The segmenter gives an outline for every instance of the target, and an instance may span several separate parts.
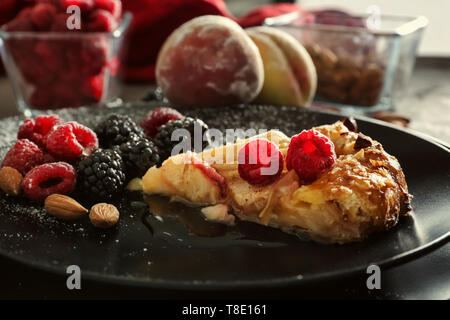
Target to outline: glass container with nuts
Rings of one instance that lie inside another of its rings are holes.
[[[318,78],[318,86],[315,101],[363,113],[389,109],[393,108],[403,96],[414,65],[416,50],[423,30],[428,23],[426,18],[420,17],[381,16],[374,22],[372,17],[365,15],[351,15],[337,10],[324,10],[305,13],[296,12],[273,18],[266,19],[265,24],[289,32],[304,45],[311,56],[316,67]]]

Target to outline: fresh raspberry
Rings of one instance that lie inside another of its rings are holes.
[[[83,85],[82,90],[86,97],[90,98],[95,102],[99,102],[101,99],[103,94],[104,74],[100,74],[100,75],[90,77]]]
[[[312,129],[307,131],[303,131],[292,138],[288,150],[286,160],[288,170],[294,169],[302,181],[309,184],[318,178],[335,163],[337,157],[336,156],[334,145],[326,136],[315,130]]]
[[[42,164],[44,161],[44,156],[42,151],[36,144],[31,141],[27,139],[19,139],[16,143],[7,153],[0,167],[4,167],[6,166],[14,168],[21,172],[23,175],[36,166]]]
[[[20,125],[18,133],[18,139],[27,139],[39,145],[41,138],[40,136],[36,137],[35,136],[35,131],[34,133],[35,127],[35,119],[31,119],[29,118],[24,120],[24,122]]]
[[[34,48],[35,58],[43,67],[45,67],[46,72],[52,72],[57,75],[64,66],[65,61],[63,59],[61,50],[57,50],[56,43],[51,41],[42,40],[42,41],[37,42]]]
[[[52,74],[46,67],[43,63],[36,63],[36,61],[33,57],[31,60],[29,56],[19,61],[19,68],[24,78],[28,83],[36,85],[44,88],[48,86],[53,83],[56,77],[56,74]]]
[[[168,121],[172,120],[176,120],[184,118],[183,115],[176,110],[171,108],[163,107],[159,107],[148,112],[145,118],[141,121],[141,126],[144,130],[147,136],[152,139],[155,138],[159,128],[163,125],[165,125]]]
[[[43,116],[39,116],[35,118],[35,129],[34,131],[43,135],[44,136],[46,136],[56,125],[64,123],[64,120],[57,115],[53,114],[54,115]]]
[[[53,19],[57,11],[55,7],[48,3],[39,3],[33,7],[30,16],[30,18],[35,27],[40,31],[49,31],[53,22]]]
[[[112,14],[115,19],[119,19],[121,15],[122,11],[122,4],[120,0],[94,0],[96,8],[101,9],[108,11]]]
[[[93,149],[98,147],[98,142],[96,134],[88,128],[76,122],[69,122],[54,127],[47,137],[46,142],[46,147],[49,152],[58,159],[70,161],[75,161],[83,154],[89,154]]]
[[[120,60],[117,56],[112,58],[107,62],[106,66],[108,67],[109,74],[113,77],[118,75],[120,68]]]
[[[48,153],[44,153],[43,160],[43,164],[47,163],[51,163],[58,162],[56,158],[52,155]]]
[[[18,15],[6,25],[6,30],[9,31],[33,31],[34,29],[33,22],[32,24],[31,18],[32,8],[28,7],[20,11]]]
[[[117,22],[114,18],[111,13],[105,10],[101,9],[96,9],[90,16],[89,22],[88,22],[87,26],[87,30],[91,32],[110,32],[117,28]]]
[[[279,150],[276,145],[269,141],[264,139],[257,139],[251,141],[239,150],[238,155],[238,171],[241,178],[253,185],[257,185],[261,186],[271,184],[281,175],[284,165],[284,159],[283,155]]]
[[[57,193],[60,194],[67,194],[73,191],[76,184],[76,171],[70,164],[63,162],[57,162],[55,163],[50,163],[41,165],[36,167],[27,173],[25,176],[22,184],[24,193],[29,199],[36,202],[43,202],[47,196]]]
[[[41,148],[45,147],[45,139],[48,134],[53,128],[56,125],[60,124],[64,122],[59,116],[55,115],[51,115],[47,116],[39,116],[34,119],[26,119],[23,123],[19,128],[18,135],[18,139],[28,139],[37,144]]]

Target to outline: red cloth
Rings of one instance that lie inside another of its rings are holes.
[[[227,9],[223,0],[122,0],[123,12],[130,11],[133,15],[133,20],[130,31],[125,41],[125,47],[129,49],[122,56],[122,74],[127,81],[148,81],[154,79],[154,65],[159,50],[165,39],[172,31],[183,23],[195,17],[203,15],[219,15],[227,17],[236,21],[244,27],[259,25],[263,22],[265,18],[300,10],[299,5],[284,3],[262,6],[253,10],[241,18],[235,18]],[[34,0],[0,0],[0,25],[10,20],[25,6]]]

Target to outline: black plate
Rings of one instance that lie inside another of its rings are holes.
[[[24,200],[20,201],[0,195],[0,254],[36,267],[64,274],[68,265],[80,265],[84,277],[113,282],[163,288],[235,288],[239,286],[262,286],[299,284],[365,270],[369,264],[392,265],[413,257],[449,239],[450,222],[448,211],[450,203],[450,153],[446,148],[397,128],[367,119],[358,119],[360,130],[381,142],[387,151],[398,158],[405,172],[410,191],[414,195],[413,206],[414,210],[411,216],[402,218],[396,227],[386,232],[375,234],[363,242],[344,245],[325,245],[304,241],[276,230],[248,223],[240,223],[232,228],[206,223],[192,210],[180,205],[169,206],[166,201],[153,197],[167,214],[161,222],[149,214],[140,194],[129,194],[116,202],[122,214],[118,226],[112,230],[100,231],[93,228],[87,218],[75,223],[60,222],[45,214],[42,208]],[[253,105],[232,107],[182,110],[185,114],[200,117],[213,128],[278,128],[290,136],[306,128],[339,120],[342,116],[295,108]],[[60,110],[62,117],[92,126],[110,110],[103,109]],[[0,121],[0,157],[2,157],[15,138],[21,118],[9,118]],[[139,121],[152,104],[115,108],[115,112],[130,114]]]

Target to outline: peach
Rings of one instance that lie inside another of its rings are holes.
[[[250,102],[258,95],[262,87],[264,79],[263,63],[257,47],[241,27],[233,21],[224,17],[207,15],[195,18],[182,25],[169,36],[159,52],[156,64],[156,80],[165,96],[174,104],[189,106],[208,106]]]
[[[286,32],[270,27],[254,27],[245,30],[256,44],[262,57],[264,66],[265,78],[263,87],[259,95],[256,99],[258,103],[300,106],[304,107],[309,105],[316,92],[317,82],[317,77],[315,67],[310,56],[304,47],[293,37]]]

